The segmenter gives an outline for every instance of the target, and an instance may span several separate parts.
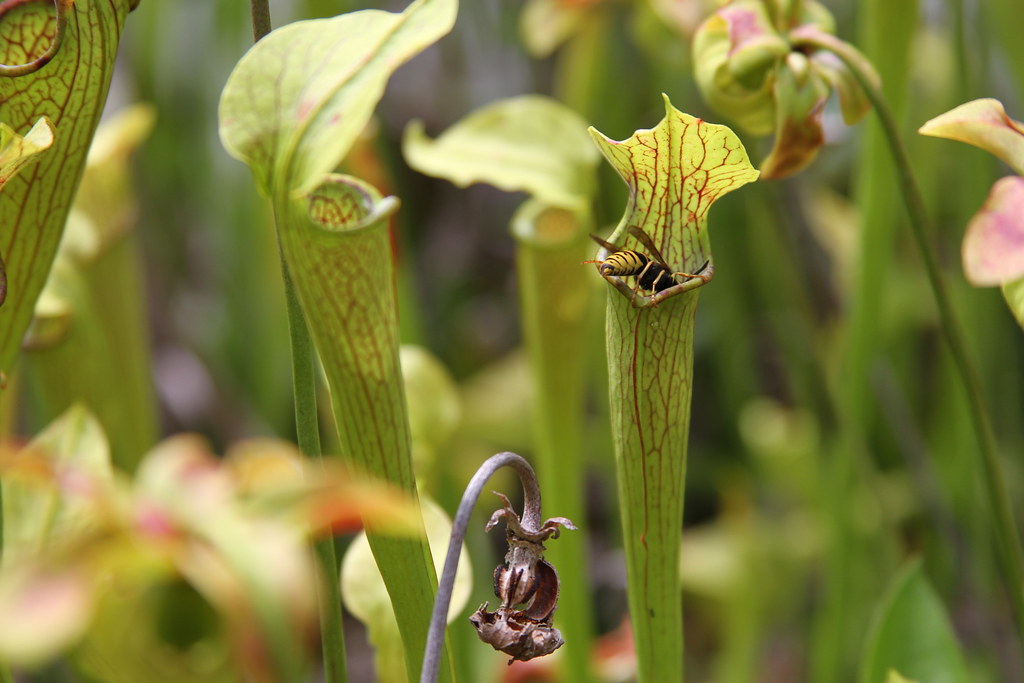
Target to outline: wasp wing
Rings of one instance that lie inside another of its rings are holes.
[[[627,227],[627,231],[640,242],[647,251],[653,260],[664,266],[666,270],[672,271],[651,238],[637,226],[631,225]]]
[[[607,250],[608,250],[611,254],[622,250],[613,244],[604,240],[596,235],[591,233],[589,236],[598,244]]]

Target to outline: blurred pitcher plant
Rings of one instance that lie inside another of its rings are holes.
[[[710,105],[755,136],[775,135],[773,149],[760,165],[762,179],[778,179],[797,173],[813,161],[825,141],[822,118],[826,102],[834,91],[838,95],[844,122],[850,126],[865,117],[871,103],[845,61],[852,61],[875,84],[879,80],[869,61],[854,46],[835,38],[835,20],[824,6],[811,0],[737,0],[722,7],[701,24],[694,37],[693,54],[696,82]]]
[[[315,570],[308,548],[308,538],[354,531],[371,522],[379,532],[415,537],[420,519],[414,502],[396,488],[353,474],[336,464],[324,469],[300,457],[294,446],[274,439],[240,442],[219,459],[199,436],[183,435],[164,440],[142,459],[133,480],[112,467],[109,444],[97,419],[76,404],[28,445],[0,447],[0,473],[4,478],[4,553],[0,576],[0,659],[33,668],[63,654],[81,671],[111,681],[143,680],[158,671],[165,680],[220,680],[229,670],[242,670],[255,681],[301,680],[306,675],[316,624]],[[182,586],[195,596],[189,611],[177,612],[172,595],[181,595]],[[195,616],[210,611],[212,622]]]
[[[996,181],[984,203],[968,224],[962,246],[962,260],[964,275],[971,284],[980,287],[1000,286],[1007,303],[1018,322],[1024,327],[1024,124],[1008,116],[1001,102],[988,98],[966,103],[928,121],[919,130],[920,134],[957,140],[984,149],[1004,161],[1017,175],[1007,176]]]

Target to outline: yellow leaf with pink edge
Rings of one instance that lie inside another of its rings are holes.
[[[1009,117],[1000,101],[990,98],[984,98],[965,103],[925,123],[918,132],[925,135],[956,140],[970,144],[990,152],[1004,161],[1019,175],[1024,175],[1024,124]]]
[[[996,182],[983,205],[968,224],[962,248],[963,265],[966,278],[976,286],[995,286],[1024,277],[1024,178],[1016,176],[1007,176]]]

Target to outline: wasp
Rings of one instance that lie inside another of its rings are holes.
[[[632,225],[627,227],[627,231],[640,242],[650,255],[634,250],[624,249],[608,242],[595,235],[589,235],[593,240],[608,251],[609,255],[603,260],[598,259],[585,261],[582,263],[597,263],[601,276],[636,276],[636,284],[633,290],[634,297],[639,290],[656,293],[678,284],[674,276],[679,276],[687,279],[699,277],[707,267],[708,261],[694,274],[673,271],[666,263],[660,252],[649,236],[637,227]]]

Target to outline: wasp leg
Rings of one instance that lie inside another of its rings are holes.
[[[705,261],[703,265],[694,274],[683,272],[676,272],[672,275],[683,277],[687,279],[699,278],[706,281],[704,274],[703,276],[704,271],[708,268],[710,261]]]
[[[630,300],[632,305],[635,301],[636,296],[641,286],[641,282],[648,271],[656,262],[652,260],[649,260],[641,271],[635,276],[636,280],[633,292],[633,296]],[[652,284],[652,292],[656,291]],[[658,279],[664,274],[665,273],[660,273]]]

